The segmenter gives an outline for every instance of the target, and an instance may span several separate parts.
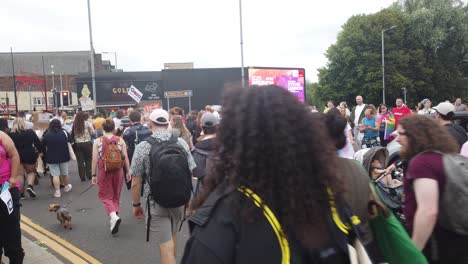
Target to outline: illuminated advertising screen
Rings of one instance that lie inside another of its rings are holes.
[[[249,68],[248,75],[249,85],[257,85],[261,86],[268,85],[276,85],[282,87],[290,92],[296,96],[296,98],[302,102],[304,102],[305,98],[305,69],[292,69],[270,68]]]

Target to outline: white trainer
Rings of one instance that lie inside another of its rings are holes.
[[[64,192],[66,192],[66,193],[72,190],[72,186],[73,185],[69,184],[68,185],[64,187]]]
[[[110,221],[110,226],[111,234],[115,234],[118,233],[119,229],[119,225],[121,224],[121,219],[116,215],[112,215]]]

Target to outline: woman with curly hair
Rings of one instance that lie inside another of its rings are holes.
[[[289,91],[277,86],[254,86],[243,89],[228,89],[223,96],[223,115],[217,135],[218,145],[218,159],[212,171],[206,176],[204,189],[193,205],[195,212],[190,221],[192,235],[186,245],[182,263],[311,263],[317,260],[333,263],[347,263],[349,259],[345,252],[339,247],[334,235],[342,236],[331,218],[330,200],[333,196],[337,206],[333,208],[341,208],[340,197],[336,196],[341,186],[335,171],[337,159],[336,149],[332,147],[333,143],[327,134],[321,115],[311,113]]]
[[[75,149],[77,161],[79,176],[82,182],[86,180],[91,180],[92,176],[91,174],[92,152],[92,137],[94,134],[94,130],[91,122],[88,121],[88,113],[80,111],[76,114],[73,125],[72,132],[75,143]]]

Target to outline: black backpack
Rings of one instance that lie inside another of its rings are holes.
[[[171,138],[166,141],[157,140],[153,137],[149,137],[145,140],[152,145],[150,152],[150,174],[146,181],[150,187],[150,195],[156,203],[165,208],[176,208],[185,205],[190,200],[192,188],[192,179],[191,172],[189,168],[187,156],[182,146],[177,144],[178,137],[172,134]]]
[[[198,178],[199,180],[204,178],[209,170],[211,169],[215,160],[215,151],[211,150],[209,151],[200,149],[195,147],[196,148],[192,151],[192,155],[197,166],[193,171],[193,177]]]
[[[128,143],[126,140],[127,146],[127,151],[130,163],[137,145],[141,142],[145,141],[145,139],[149,137],[152,133],[150,129],[140,124],[140,125],[128,128],[128,133],[134,134],[134,139],[129,141]],[[125,134],[127,132],[124,132],[124,136]]]

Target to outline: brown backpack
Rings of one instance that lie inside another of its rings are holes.
[[[106,136],[102,136],[101,139],[103,143],[103,154],[101,158],[103,162],[105,172],[109,172],[124,168],[123,167],[125,158],[122,152],[118,145],[118,140],[115,140],[113,136],[110,140]]]

